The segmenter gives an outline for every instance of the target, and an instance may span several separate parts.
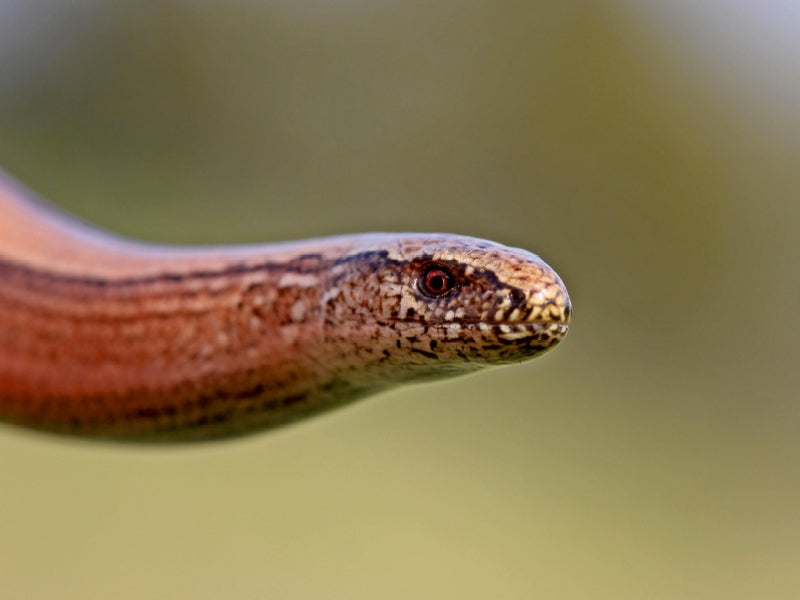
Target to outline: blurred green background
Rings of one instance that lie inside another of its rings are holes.
[[[157,241],[204,243],[263,241],[372,230],[441,230],[485,237],[538,252],[564,276],[576,308],[572,331],[561,347],[533,363],[433,385],[396,390],[302,425],[239,441],[177,449],[102,445],[0,428],[0,597],[33,599],[140,598],[315,598],[792,599],[800,597],[800,372],[798,367],[800,178],[800,9],[791,3],[592,0],[538,1],[296,0],[179,1],[0,0],[0,165],[29,186],[82,217],[125,234]]]

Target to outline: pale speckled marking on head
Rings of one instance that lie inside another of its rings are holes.
[[[333,267],[331,283],[322,298],[328,343],[338,349],[336,362],[352,365],[352,379],[361,379],[364,384],[416,379],[468,371],[484,366],[525,361],[553,347],[567,332],[571,309],[568,294],[558,275],[538,257],[526,251],[472,238],[419,235],[399,238],[389,245],[361,248],[354,254],[343,258]],[[424,292],[422,279],[430,268],[441,269],[453,277],[454,288],[436,297]]]

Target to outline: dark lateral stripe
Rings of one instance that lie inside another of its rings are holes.
[[[290,272],[300,274],[313,274],[330,268],[334,261],[324,261],[317,255],[304,255],[283,263],[263,262],[249,265],[236,263],[217,270],[194,270],[183,273],[167,272],[146,276],[115,279],[102,277],[77,275],[61,273],[34,268],[0,258],[0,276],[6,277],[15,275],[47,281],[55,284],[88,286],[99,288],[118,288],[135,287],[165,283],[177,283],[198,279],[202,280],[243,275],[259,272]],[[317,264],[308,264],[317,260]]]

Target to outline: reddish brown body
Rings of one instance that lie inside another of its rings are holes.
[[[32,200],[12,181],[0,178],[0,418],[14,423],[66,433],[121,439],[189,440],[233,435],[288,422],[404,381],[457,374],[484,366],[526,360],[551,347],[565,335],[571,310],[567,293],[557,275],[535,255],[481,240],[441,234],[368,234],[277,244],[234,247],[181,248],[133,243],[93,229]]]

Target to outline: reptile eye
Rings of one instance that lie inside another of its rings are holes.
[[[440,267],[429,267],[422,277],[422,288],[424,292],[431,296],[440,296],[451,290],[455,285],[455,280],[452,274]]]

